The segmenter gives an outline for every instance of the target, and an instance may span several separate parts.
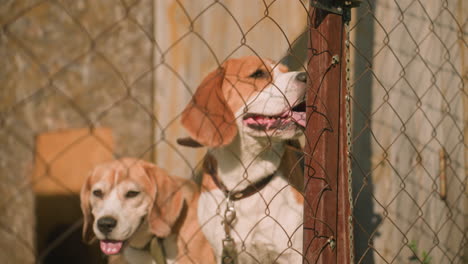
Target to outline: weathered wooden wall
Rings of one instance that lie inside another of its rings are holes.
[[[36,255],[44,252],[44,248],[37,249],[35,234],[34,194],[30,182],[35,152],[35,137],[41,133],[79,128],[106,127],[112,130],[115,147],[115,156],[132,156],[154,161],[177,176],[190,177],[202,151],[177,147],[175,140],[185,134],[178,121],[179,114],[202,78],[228,57],[254,54],[279,60],[286,55],[290,44],[306,29],[307,1],[280,0],[276,1],[227,0],[216,3],[212,1],[139,0],[111,0],[107,1],[73,0],[40,1],[36,0],[6,0],[0,8],[0,55],[2,62],[0,69],[0,182],[0,263],[33,263]],[[60,190],[73,198],[71,206],[75,211],[79,210],[76,191]]]
[[[353,154],[355,163],[353,168],[355,207],[356,260],[366,263],[421,263],[425,255],[429,256],[424,263],[461,263],[467,246],[466,235],[467,220],[466,161],[466,108],[466,69],[462,69],[462,55],[466,54],[468,30],[468,6],[458,1],[398,1],[364,2],[356,16],[352,48],[354,53],[353,114],[354,133]],[[439,153],[444,148],[447,152],[446,187],[446,199],[441,198],[441,173]]]

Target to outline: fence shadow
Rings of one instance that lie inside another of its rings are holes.
[[[354,44],[362,56],[356,55],[354,61],[354,74],[353,79],[358,81],[353,84],[353,104],[361,107],[352,107],[352,135],[357,136],[354,140],[352,145],[353,153],[358,153],[358,155],[353,155],[352,166],[352,182],[354,206],[354,230],[355,260],[361,263],[374,264],[374,255],[372,234],[377,227],[380,221],[380,217],[374,213],[374,201],[372,197],[374,189],[371,174],[369,173],[372,169],[371,157],[372,158],[370,117],[373,100],[372,86],[373,88],[373,77],[369,69],[371,66],[369,61],[374,51],[374,19],[364,15],[369,11],[365,8],[357,8],[356,17],[364,17],[355,29],[354,29],[356,36],[367,36],[365,37],[356,37]]]

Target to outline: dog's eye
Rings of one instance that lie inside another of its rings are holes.
[[[265,71],[261,69],[258,69],[248,77],[252,78],[256,78],[255,79],[259,78],[263,78],[267,76],[265,75],[267,75]]]
[[[101,198],[103,197],[103,193],[102,190],[96,189],[98,190],[95,190],[92,192],[94,196],[99,197],[97,198]]]
[[[125,196],[127,198],[132,198],[137,196],[141,193],[138,191],[128,191]]]

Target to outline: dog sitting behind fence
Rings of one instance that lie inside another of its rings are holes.
[[[301,193],[303,176],[298,164],[301,162],[287,149],[290,142],[299,147],[297,139],[301,134],[306,122],[305,103],[306,81],[308,75],[304,72],[290,72],[286,66],[253,56],[227,60],[205,78],[196,90],[191,100],[182,114],[181,120],[190,137],[178,140],[180,144],[190,146],[205,146],[210,149],[204,163],[203,191],[200,196],[198,212],[199,221],[203,224],[202,230],[214,249],[218,263],[225,263],[224,260],[237,258],[239,264],[256,263],[278,263],[289,264],[302,263],[302,253],[303,197]]]
[[[211,248],[200,229],[197,219],[197,206],[199,194],[198,186],[191,181],[169,176],[164,170],[150,163],[140,160],[129,158],[125,158],[96,166],[88,176],[81,190],[81,208],[84,216],[83,231],[83,239],[89,242],[94,234],[100,242],[100,248],[104,254],[112,256],[121,255],[129,264],[163,263],[214,263],[214,255]]]

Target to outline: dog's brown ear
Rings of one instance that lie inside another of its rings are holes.
[[[304,156],[302,148],[300,142],[296,139],[286,141],[286,146],[285,151],[282,158],[281,163],[279,168],[287,178],[288,182],[298,191],[302,193],[304,184]]]
[[[143,161],[142,165],[148,175],[153,183],[153,202],[152,206],[149,210],[148,216],[148,220],[151,232],[157,236],[163,238],[171,234],[172,228],[181,214],[184,203],[183,193],[182,192],[179,185],[162,169],[152,164]]]
[[[92,225],[94,220],[91,212],[90,203],[89,201],[91,192],[91,184],[90,180],[92,173],[92,171],[87,177],[81,189],[80,196],[80,204],[83,215],[83,222],[82,237],[84,242],[89,243],[90,243],[94,236],[94,233],[92,229]]]
[[[194,141],[206,146],[213,147],[217,147],[229,144],[233,140],[237,133],[234,114],[227,103],[222,89],[225,75],[225,68],[221,67],[210,73],[202,82],[195,92],[190,102],[183,112],[181,121],[183,126],[186,128],[190,136]]]

